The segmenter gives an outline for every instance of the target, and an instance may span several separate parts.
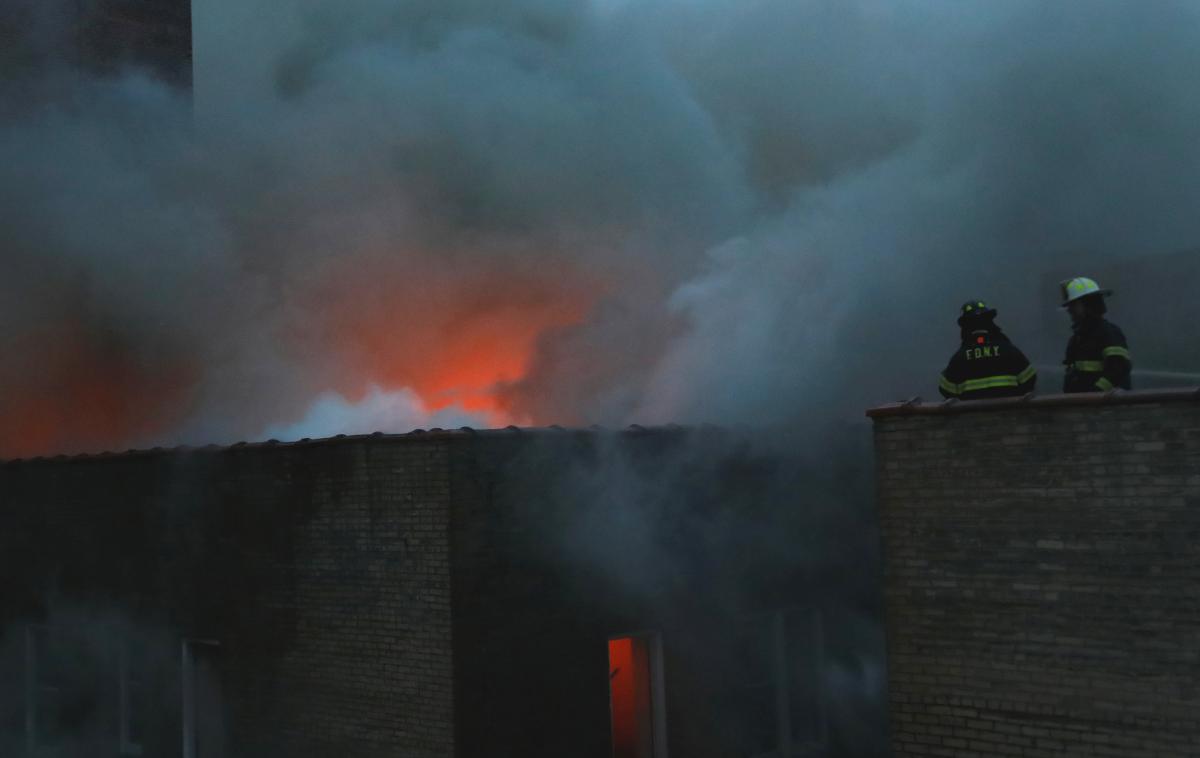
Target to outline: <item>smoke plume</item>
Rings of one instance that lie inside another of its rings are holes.
[[[195,91],[192,98],[135,69],[104,77],[81,73],[62,61],[61,5],[8,0],[0,26],[20,43],[7,46],[0,84],[0,319],[0,457],[254,437],[281,430],[316,435],[401,423],[550,424],[689,422],[811,423],[855,417],[866,404],[928,391],[955,338],[953,308],[965,298],[988,297],[1018,342],[1057,354],[1058,334],[1045,333],[1040,310],[1054,307],[1043,276],[1064,267],[1082,272],[1131,255],[1186,249],[1200,241],[1200,92],[1200,10],[1185,2],[1006,3],[611,0],[194,2]]]

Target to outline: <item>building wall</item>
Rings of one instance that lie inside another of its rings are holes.
[[[1191,391],[1004,401],[882,408],[874,410],[878,500],[884,550],[891,740],[895,756],[1024,755],[1184,756],[1200,754],[1200,405]]]
[[[775,676],[787,678],[797,715],[793,719],[797,746],[812,733],[822,744],[792,756],[872,755],[871,751],[839,751],[830,745],[819,698],[820,652],[800,621],[820,601],[803,569],[816,559],[805,547],[816,520],[774,454],[745,449],[734,434],[660,430],[655,432],[598,433],[554,432],[485,436],[455,452],[453,543],[457,741],[459,758],[483,758],[500,753],[528,758],[611,758],[610,682],[609,638],[650,632],[661,642],[666,739],[672,756],[691,758],[741,758],[768,753],[777,743]],[[778,663],[773,657],[770,612],[792,610],[786,630],[791,659]]]
[[[245,670],[259,670],[256,683],[272,694],[262,721],[245,723],[246,747],[260,734],[258,754],[286,747],[285,755],[372,756],[439,758],[452,755],[452,650],[449,547],[449,490],[446,440],[408,441],[391,444],[359,444],[288,451],[287,485],[270,493],[282,497],[280,505],[308,513],[294,528],[289,546],[275,550],[267,560],[274,564],[264,575],[281,572],[286,593],[266,602],[283,621],[265,634],[254,633],[255,649],[246,648]],[[277,671],[264,671],[255,660],[279,654]],[[248,472],[254,476],[265,467],[258,461]]]
[[[406,438],[398,442],[343,441],[282,447],[256,446],[217,451],[0,464],[0,556],[5,602],[0,603],[4,676],[0,677],[4,756],[23,742],[23,630],[30,621],[79,630],[96,650],[75,730],[72,756],[114,755],[115,662],[106,654],[124,637],[151,651],[151,690],[146,713],[146,754],[168,756],[181,754],[180,645],[183,638],[214,640],[229,755],[435,757],[453,755],[452,649],[449,562],[447,441]]]
[[[831,710],[824,677],[862,660],[862,622],[824,612],[860,601],[861,544],[838,535],[864,532],[851,509],[823,507],[821,494],[848,486],[841,479],[823,484],[788,458],[790,443],[710,430],[662,430],[616,432],[520,431],[442,432],[0,463],[0,740],[0,755],[21,755],[23,728],[23,633],[29,624],[82,631],[92,641],[69,729],[73,741],[57,758],[116,755],[118,647],[122,644],[142,662],[138,680],[149,698],[140,720],[144,755],[180,756],[183,730],[183,643],[196,658],[196,682],[219,682],[220,706],[204,708],[203,734],[223,736],[227,758],[362,758],[609,757],[611,753],[609,638],[649,631],[661,641],[665,721],[654,724],[676,758],[735,758],[772,753],[790,728],[795,758],[878,755],[873,709]]]
[[[560,524],[564,509],[583,504],[560,498],[554,490],[556,477],[591,444],[587,437],[565,432],[549,438],[517,433],[507,438],[484,438],[471,445],[460,445],[454,450],[453,549],[456,638],[456,741],[459,758],[511,755],[532,758],[569,755],[579,758],[609,758],[608,627],[604,617],[612,612],[612,600],[601,581],[589,580],[561,553]]]

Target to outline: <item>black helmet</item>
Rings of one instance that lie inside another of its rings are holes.
[[[989,306],[984,300],[973,300],[967,302],[962,305],[957,322],[960,326],[967,320],[984,319],[989,319],[993,318],[997,315],[997,311]]]

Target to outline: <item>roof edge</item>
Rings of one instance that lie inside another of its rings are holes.
[[[661,434],[676,434],[694,430],[719,429],[711,425],[685,426],[674,424],[647,426],[633,424],[623,428],[611,428],[595,425],[588,427],[564,427],[556,425],[541,427],[511,427],[488,429],[475,429],[471,427],[418,429],[403,433],[390,433],[378,432],[348,435],[342,434],[320,438],[304,438],[293,441],[268,440],[256,442],[242,441],[230,444],[184,445],[112,451],[34,456],[20,458],[0,459],[0,466],[36,462],[54,462],[84,460],[110,460],[163,455],[193,453],[218,453],[260,449],[312,447],[363,442],[407,442],[437,440],[464,440],[485,437],[501,437],[518,438],[526,436],[609,434],[632,435]]]
[[[967,401],[952,399],[939,402],[925,402],[918,396],[905,401],[887,404],[870,408],[865,412],[868,417],[876,419],[898,416],[929,415],[944,415],[971,412],[1013,410],[1029,408],[1056,408],[1078,406],[1099,406],[1173,402],[1200,402],[1200,386],[1130,391],[1115,389],[1105,392],[1039,395],[1033,392],[1020,397],[1014,397]]]

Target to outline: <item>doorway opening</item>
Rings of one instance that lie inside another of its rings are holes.
[[[613,758],[667,758],[661,646],[661,637],[656,633],[651,632],[614,637],[609,640],[609,683]]]

